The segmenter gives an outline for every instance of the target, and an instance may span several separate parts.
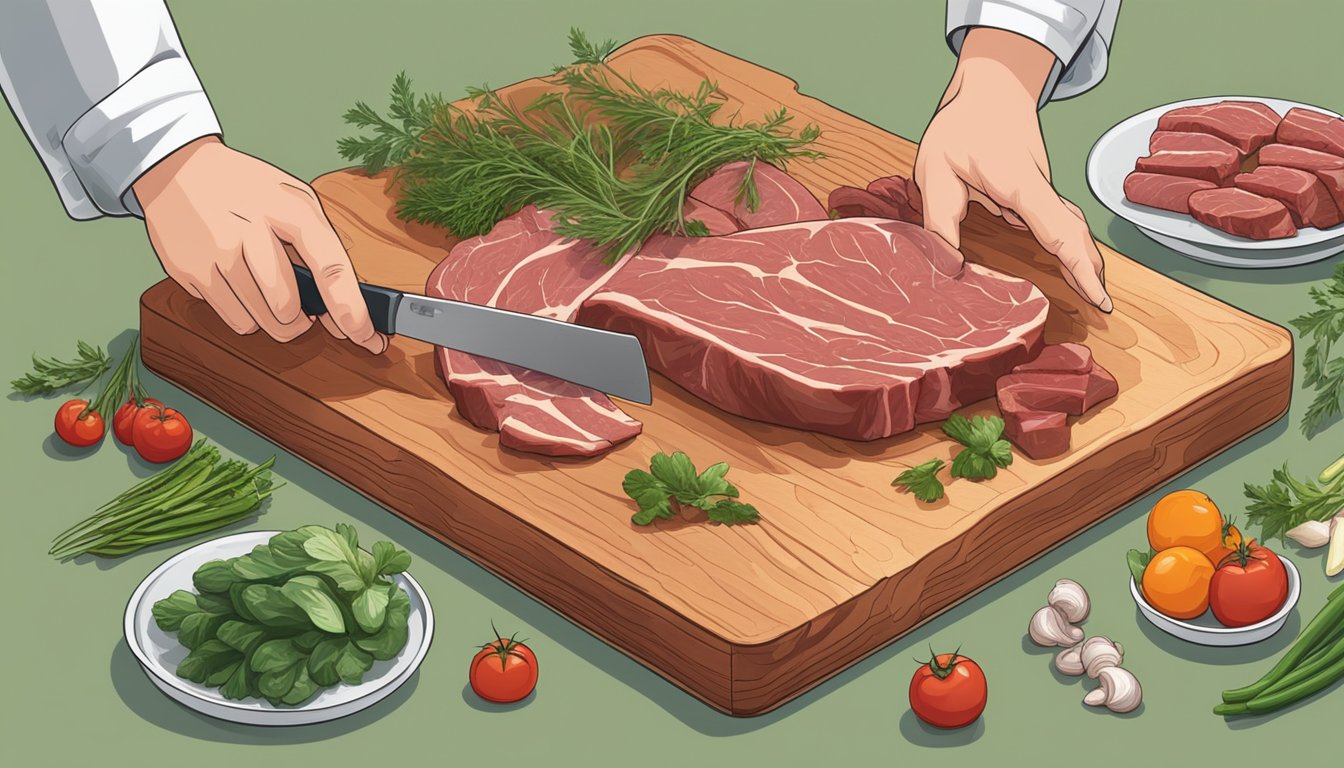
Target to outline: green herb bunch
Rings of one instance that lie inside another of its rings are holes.
[[[192,577],[197,594],[182,589],[155,603],[151,611],[160,630],[177,633],[178,641],[191,650],[175,670],[181,678],[219,689],[228,699],[264,698],[274,705],[300,705],[328,686],[360,683],[375,661],[392,659],[407,645],[410,597],[388,577],[406,570],[412,561],[408,553],[383,540],[374,544],[371,553],[360,548],[355,530],[339,523],[334,531],[321,526],[308,526],[278,534],[246,555],[204,563]]]
[[[806,126],[795,136],[789,128],[792,117],[783,109],[757,122],[715,121],[725,101],[717,87],[707,80],[691,95],[665,89],[647,90],[605,64],[614,42],[593,46],[579,30],[571,30],[570,42],[576,63],[556,70],[553,90],[521,108],[487,87],[470,89],[471,109],[462,109],[437,96],[416,96],[403,72],[394,81],[388,119],[361,101],[344,116],[347,122],[373,135],[342,139],[338,151],[371,173],[395,166],[400,218],[444,227],[459,238],[485,234],[500,220],[530,203],[555,212],[557,233],[601,245],[608,263],[633,250],[653,233],[705,234],[703,224],[684,220],[683,204],[690,189],[723,164],[742,160],[752,163],[739,191],[739,201],[753,210],[759,203],[753,172],[757,161],[782,165],[791,158],[820,156],[805,148],[820,136],[816,126]]]
[[[1336,266],[1332,278],[1324,284],[1309,288],[1309,295],[1317,308],[1290,321],[1304,341],[1311,339],[1302,356],[1304,372],[1303,382],[1306,387],[1315,391],[1315,397],[1302,418],[1301,430],[1309,439],[1339,417],[1344,406],[1344,354],[1331,358],[1332,347],[1344,336],[1344,262]]]

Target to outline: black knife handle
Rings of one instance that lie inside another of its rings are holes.
[[[381,333],[391,335],[396,333],[395,313],[400,299],[404,294],[400,291],[368,284],[360,283],[359,287],[368,309],[374,328]],[[294,264],[293,268],[303,311],[310,316],[318,316],[328,312],[313,275],[307,268]]]

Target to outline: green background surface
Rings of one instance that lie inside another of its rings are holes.
[[[184,710],[151,687],[120,639],[125,600],[148,571],[182,546],[160,549],[110,563],[56,564],[44,555],[51,536],[151,470],[111,440],[87,457],[52,444],[51,420],[57,401],[0,400],[4,595],[0,754],[20,765],[233,765],[239,760],[296,759],[308,764],[709,765],[921,764],[974,765],[998,760],[1085,765],[1173,764],[1179,751],[1203,762],[1282,755],[1303,766],[1337,761],[1341,690],[1273,718],[1227,722],[1209,712],[1221,689],[1256,679],[1321,604],[1329,587],[1319,554],[1287,549],[1303,571],[1302,603],[1284,633],[1258,646],[1217,651],[1183,644],[1142,623],[1127,590],[1124,552],[1144,541],[1144,512],[1163,491],[1196,486],[1239,514],[1242,481],[1262,482],[1285,459],[1302,475],[1313,474],[1344,450],[1344,427],[1337,425],[1309,442],[1296,429],[1309,397],[1299,387],[1288,417],[1185,474],[806,695],[762,718],[735,719],[720,715],[521,593],[283,451],[275,469],[286,484],[255,529],[352,522],[366,541],[385,536],[407,548],[439,619],[434,645],[418,676],[372,710],[334,723],[294,729],[258,729],[217,722]],[[955,62],[943,42],[943,3],[842,0],[808,3],[679,0],[665,3],[566,2],[375,2],[174,2],[176,22],[232,144],[309,179],[341,164],[333,145],[345,131],[339,116],[357,98],[382,106],[393,74],[404,67],[420,86],[456,94],[469,84],[507,85],[566,61],[565,31],[574,24],[601,38],[677,32],[797,78],[801,89],[906,137],[918,138]],[[1159,247],[1104,210],[1088,192],[1082,171],[1089,146],[1111,125],[1148,107],[1196,96],[1246,94],[1281,97],[1344,112],[1338,48],[1344,13],[1333,0],[1287,3],[1127,1],[1122,11],[1109,76],[1094,92],[1046,107],[1042,119],[1058,187],[1085,210],[1098,238],[1167,275],[1280,324],[1304,310],[1307,285],[1326,277],[1337,260],[1274,271],[1240,271],[1200,265]],[[0,118],[1,373],[6,381],[25,370],[29,353],[67,352],[78,337],[123,350],[137,321],[137,296],[162,275],[137,219],[71,222],[15,123]],[[1095,602],[1085,630],[1120,640],[1146,692],[1142,710],[1119,718],[1080,705],[1088,685],[1052,674],[1049,654],[1023,639],[1027,620],[1060,576],[1082,581]],[[966,730],[946,734],[923,728],[908,710],[906,684],[930,644],[947,651],[958,645],[987,669],[991,699],[982,720]],[[541,687],[524,705],[504,709],[481,704],[465,689],[467,661],[491,623],[529,639],[541,658]],[[258,462],[277,449],[208,406],[150,376],[151,391],[185,410],[198,430],[230,452]]]

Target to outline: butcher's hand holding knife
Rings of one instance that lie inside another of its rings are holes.
[[[312,272],[328,312],[318,318],[328,332],[378,354],[387,348],[387,338],[374,328],[348,256],[310,186],[273,166],[225,146],[217,118],[161,0],[8,0],[0,33],[0,90],[49,174],[70,217],[77,219],[117,216],[142,216],[152,245],[167,274],[192,295],[204,300],[240,335],[260,330],[282,342],[304,333],[315,320],[303,311],[286,243]],[[1035,110],[1047,101],[1084,92],[1103,77],[1119,0],[949,0],[947,39],[960,58],[953,79],[921,142],[914,177],[922,192],[926,226],[959,247],[959,225],[972,198],[1015,225],[1029,228],[1045,248],[1060,258],[1070,284],[1092,303],[1110,312],[1101,257],[1079,210],[1054,192]]]

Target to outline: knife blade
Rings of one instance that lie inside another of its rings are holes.
[[[648,371],[640,342],[636,337],[533,315],[463,302],[423,296],[360,282],[360,289],[375,328],[383,334],[404,336],[544,373],[620,398],[648,405],[652,400]],[[311,272],[303,266],[293,265],[303,311],[314,317],[328,311]]]

